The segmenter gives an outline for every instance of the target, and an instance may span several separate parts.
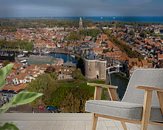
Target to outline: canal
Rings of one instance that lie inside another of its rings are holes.
[[[111,84],[117,86],[118,86],[118,90],[117,91],[120,99],[122,99],[125,93],[129,80],[128,78],[127,78],[123,75],[119,73],[114,73],[110,75],[111,79]],[[105,82],[109,84],[110,79],[108,75],[107,82]]]

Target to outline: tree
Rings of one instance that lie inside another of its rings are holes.
[[[73,71],[72,76],[74,79],[79,80],[85,80],[85,78],[82,74],[80,69],[75,69],[77,70]]]
[[[111,41],[121,49],[121,51],[125,52],[128,56],[128,57],[133,58],[138,58],[142,59],[143,57],[140,53],[136,51],[132,51],[132,48],[124,42],[118,39],[112,35],[111,34],[109,31],[105,31],[105,32],[108,36]]]
[[[104,48],[103,53],[105,53],[109,52],[109,49],[105,49]]]
[[[0,47],[1,49],[14,50],[20,50],[18,49],[29,51],[33,50],[34,45],[33,44],[32,42],[24,41],[21,40],[13,41],[0,40]]]
[[[36,80],[34,80],[30,83],[29,84],[29,88],[28,89],[35,92],[45,92],[43,91],[49,88],[54,86],[55,82],[55,80],[49,75],[51,74],[45,74],[47,73],[43,74],[36,78]]]
[[[3,60],[3,65],[1,66],[6,66],[11,62],[7,60],[5,60],[4,62]]]
[[[80,30],[79,34],[85,36],[97,37],[98,34],[99,36],[100,30],[98,29],[87,29],[85,30]]]
[[[49,74],[52,79],[57,80],[57,76],[58,78],[55,68],[52,66],[51,66],[47,67],[47,69],[45,71],[45,73]]]
[[[80,40],[80,35],[76,32],[71,32],[66,39],[70,41],[75,41]]]
[[[57,88],[55,76],[53,78],[53,74],[52,73],[48,74],[50,73],[46,73],[44,74],[43,74],[38,77],[30,83],[28,85],[28,90],[36,92],[40,92],[44,94],[43,98],[42,96],[42,100],[47,106],[48,104],[46,103],[50,102],[47,100],[50,98],[50,94],[56,90]],[[34,106],[39,104],[36,102],[33,103]]]
[[[81,70],[82,74],[85,75],[85,71],[84,60],[80,57],[79,59],[78,57],[77,68]]]
[[[45,73],[50,73],[55,72],[55,68],[52,66],[50,66],[46,68]]]
[[[145,38],[147,37],[147,35],[145,31],[141,31],[143,32],[140,32],[139,36],[140,34],[140,37]]]
[[[130,30],[129,33],[131,36],[135,36],[135,32],[132,30]]]

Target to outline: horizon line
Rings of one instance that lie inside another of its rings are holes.
[[[70,18],[74,17],[75,18],[80,17],[78,18],[83,17],[83,18],[86,17],[84,18],[91,17],[163,17],[163,15],[161,16],[162,15],[158,16],[144,16],[146,15],[143,16],[139,15],[141,16],[137,15],[132,16],[128,15],[129,16],[125,15],[127,16],[123,15],[125,16],[119,15],[112,15],[104,16],[100,15],[102,16],[20,16],[12,17],[14,16],[9,17],[11,16],[3,17],[0,16],[0,18]]]

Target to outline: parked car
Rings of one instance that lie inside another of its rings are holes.
[[[58,107],[54,106],[47,106],[46,109],[51,112],[53,113],[57,113],[61,112]]]

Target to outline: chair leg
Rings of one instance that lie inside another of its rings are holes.
[[[96,130],[96,129],[98,118],[94,113],[93,115],[92,128],[92,130]]]
[[[142,124],[141,126],[141,130],[147,130],[148,126],[148,124]]]
[[[125,122],[121,121],[122,126],[124,130],[127,130],[127,126],[126,126]]]
[[[152,99],[152,91],[145,91],[144,101],[143,112],[142,120],[141,125],[141,130],[147,130],[150,118],[151,107]]]

